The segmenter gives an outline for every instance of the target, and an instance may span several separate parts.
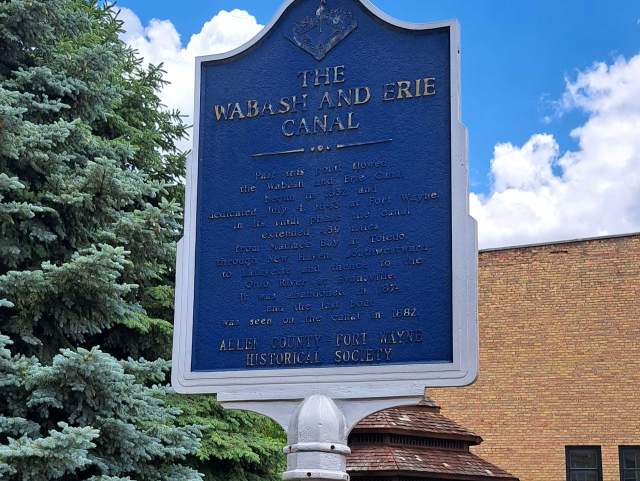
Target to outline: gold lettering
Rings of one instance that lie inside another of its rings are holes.
[[[386,101],[390,101],[395,100],[396,96],[395,91],[396,84],[392,83],[384,85],[384,91],[383,100]]]
[[[282,132],[284,136],[288,137],[292,137],[294,136],[293,127],[295,127],[295,120],[291,119],[289,119],[284,122],[282,126]],[[291,127],[291,130],[289,130],[289,127]]]
[[[219,121],[222,119],[227,120],[227,110],[224,106],[220,105],[215,105],[214,108],[215,113],[216,117],[216,120]]]
[[[270,115],[274,115],[275,113],[273,109],[272,105],[270,102],[266,102],[263,107],[262,110],[262,115],[268,114]]]
[[[280,100],[280,107],[278,112],[281,114],[285,114],[290,112],[292,108],[291,104],[289,99],[285,97]]]
[[[234,120],[236,117],[241,120],[245,118],[245,116],[242,111],[242,109],[240,105],[240,103],[235,103],[234,107],[229,117],[230,120]]]
[[[298,135],[307,135],[312,134],[307,125],[307,122],[305,118],[302,118],[299,125],[298,131]]]
[[[314,117],[314,133],[320,133],[318,132],[327,133],[328,123],[328,115],[325,115],[321,118],[317,116]]]
[[[332,126],[331,130],[332,132],[336,130],[340,131],[344,131],[346,129],[345,128],[340,117],[336,117]]]
[[[300,99],[296,96],[292,96],[292,102],[291,102],[293,107],[291,111],[294,113],[298,112],[297,111],[297,107],[300,106],[303,111],[307,110],[307,94],[303,94],[301,99]]]
[[[435,83],[436,79],[434,78],[427,78],[424,80],[425,86],[425,96],[432,96],[436,94],[436,85]]]
[[[432,77],[419,79],[413,81],[398,81],[392,84],[386,84],[383,88],[383,100],[386,101],[400,100],[416,98],[427,96],[432,96],[436,94],[436,79]]]
[[[329,108],[334,108],[335,106],[329,92],[325,92],[322,98],[321,103],[319,109],[323,109],[325,106]]]
[[[290,351],[282,353],[271,352],[267,353],[250,353],[246,354],[246,367],[280,366],[317,364],[321,363],[319,351]]]
[[[354,114],[353,112],[349,112],[348,115],[348,123],[347,130],[354,130],[359,128],[360,127],[360,123],[355,123],[353,118]]]
[[[406,81],[399,81],[398,84],[398,92],[397,99],[406,99],[413,98],[413,96],[410,91],[411,83],[412,82]]]
[[[260,111],[257,100],[251,100],[247,102],[247,117],[249,118],[253,118],[257,117],[260,113]]]
[[[338,102],[337,107],[341,107],[344,105],[351,106],[352,104],[352,89],[349,89],[346,93],[343,89],[339,89],[338,92]]]
[[[360,87],[356,89],[355,90],[355,105],[359,105],[366,104],[371,98],[371,91],[369,87]]]
[[[320,69],[316,69],[315,74],[315,80],[314,85],[316,86],[320,86],[323,82],[325,86],[326,85],[331,85],[330,76],[330,70],[328,67],[322,71]],[[323,81],[321,80],[324,79]]]
[[[308,74],[313,72],[311,71],[303,71],[298,74],[298,78],[302,77],[302,86],[303,88],[307,88],[308,86]]]

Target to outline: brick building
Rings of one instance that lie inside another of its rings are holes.
[[[445,415],[472,429],[484,438],[483,444],[472,451],[524,481],[640,481],[640,234],[629,235],[486,251],[480,252],[479,267],[480,375],[476,385],[466,388],[428,390],[430,394],[442,408]]]

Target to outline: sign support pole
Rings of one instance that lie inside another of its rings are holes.
[[[285,401],[226,402],[221,398],[222,405],[226,408],[253,411],[270,417],[280,424],[287,432],[287,446],[283,449],[287,456],[287,470],[283,475],[284,481],[349,481],[349,476],[346,471],[347,457],[351,451],[347,444],[348,435],[358,422],[373,413],[393,407],[415,405],[422,401],[422,396],[409,397],[335,400],[321,394],[315,394],[303,400]]]
[[[346,471],[347,457],[351,452],[347,444],[348,433],[345,416],[332,399],[323,395],[314,395],[304,400],[298,407],[292,417],[288,432],[288,444],[284,450],[287,455],[287,463],[288,469],[283,475],[283,481],[301,481],[307,479],[321,481],[349,481],[349,476]]]

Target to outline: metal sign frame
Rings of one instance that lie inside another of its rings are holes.
[[[380,19],[396,27],[418,31],[448,27],[451,35],[451,141],[452,241],[453,363],[443,363],[348,367],[286,369],[255,371],[191,372],[191,354],[194,305],[194,284],[196,241],[196,226],[201,69],[202,62],[227,59],[242,53],[261,40],[277,22],[285,11],[296,0],[287,0],[268,26],[246,44],[228,53],[196,58],[196,65],[193,152],[187,166],[184,238],[178,243],[172,376],[172,385],[177,392],[187,394],[217,393],[220,401],[240,401],[302,399],[314,394],[322,394],[335,399],[378,398],[421,395],[426,387],[449,387],[470,385],[478,376],[477,275],[477,223],[469,214],[467,158],[467,133],[460,119],[460,41],[459,26],[456,21],[421,24],[401,22],[386,15],[367,0],[356,0]]]

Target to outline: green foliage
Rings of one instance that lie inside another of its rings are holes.
[[[28,481],[59,480],[94,480],[127,479],[142,481],[197,481],[202,478],[196,471],[184,465],[185,458],[199,448],[199,430],[192,426],[179,426],[177,420],[178,410],[165,406],[166,389],[158,386],[146,387],[145,382],[162,379],[167,365],[163,362],[120,362],[97,348],[90,349],[62,350],[49,365],[41,364],[37,359],[10,355],[8,337],[0,335],[0,386],[7,395],[0,403],[0,472],[2,479]]]
[[[286,442],[285,433],[276,423],[264,417],[247,412],[224,410],[214,398],[209,396],[185,397],[173,396],[172,401],[184,413],[178,420],[185,425],[198,425],[202,427],[202,446],[198,453],[196,466],[200,472],[204,473],[206,481],[278,481],[286,463],[283,448]]]
[[[178,420],[179,410],[166,404],[168,363],[158,358],[170,354],[171,331],[169,295],[172,289],[175,242],[180,235],[182,188],[178,182],[183,173],[184,156],[173,144],[185,131],[179,116],[163,111],[156,93],[163,81],[158,67],[143,68],[134,53],[117,38],[121,26],[112,10],[88,0],[13,0],[0,2],[0,393],[0,479],[10,481],[198,481],[202,476],[187,461],[199,451],[199,429]]]
[[[88,454],[89,450],[95,446],[92,441],[99,435],[98,431],[89,427],[81,428],[73,428],[61,422],[58,431],[50,430],[47,437],[41,437],[34,439],[25,436],[17,440],[9,438],[8,445],[0,447],[0,458],[5,464],[4,474],[15,475],[26,481],[38,481],[44,479],[56,479],[72,474],[91,464]],[[0,464],[0,473],[4,471],[1,463]]]
[[[178,115],[164,110],[156,93],[163,83],[160,67],[143,68],[138,57],[117,38],[121,25],[109,7],[102,9],[89,0],[68,0],[59,2],[14,0],[0,3],[0,33],[2,40],[0,67],[0,273],[0,296],[9,310],[0,313],[0,329],[14,337],[20,352],[50,359],[60,347],[101,344],[118,356],[168,356],[171,337],[169,322],[171,306],[167,304],[172,285],[175,244],[180,235],[182,187],[185,154],[178,151],[174,142],[184,134],[185,127]]]
[[[122,26],[113,8],[88,0],[0,0],[0,393],[0,479],[10,481],[199,481],[199,468],[208,480],[249,481],[277,479],[282,466],[283,433],[275,424],[256,415],[223,411],[211,397],[184,398],[168,394],[166,383],[172,331],[175,244],[181,233],[185,154],[174,146],[186,131],[179,113],[166,111],[157,94],[164,82],[161,66],[144,67],[138,56],[117,38]]]

